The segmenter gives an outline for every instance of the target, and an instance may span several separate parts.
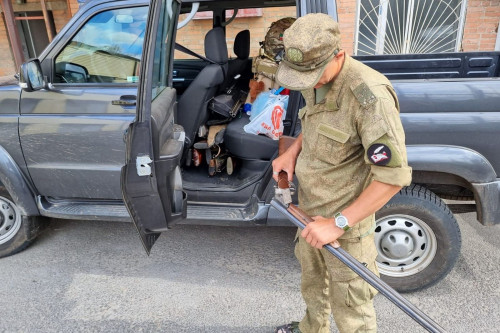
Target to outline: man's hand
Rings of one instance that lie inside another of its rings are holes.
[[[296,157],[292,156],[288,151],[272,161],[273,174],[273,178],[277,183],[278,179],[278,175],[280,171],[286,171],[288,176],[288,181],[292,182],[294,173],[296,161]]]
[[[340,246],[337,241],[338,238],[343,235],[345,231],[337,227],[334,219],[329,219],[319,216],[313,217],[314,221],[308,224],[303,230],[301,234],[310,245],[320,250],[324,245],[331,243],[335,248]]]
[[[278,175],[281,170],[287,172],[289,182],[293,181],[293,177],[295,169],[295,165],[299,154],[302,148],[302,134],[300,134],[295,140],[293,144],[283,153],[272,162],[273,174],[273,178],[277,183],[278,179]]]

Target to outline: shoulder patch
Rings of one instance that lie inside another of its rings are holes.
[[[381,143],[375,143],[370,146],[367,150],[367,156],[371,163],[375,164],[376,165],[388,165],[391,160],[392,156],[392,152],[390,148],[386,145]]]
[[[358,85],[354,86],[351,86],[351,89],[354,95],[362,107],[364,107],[373,104],[377,99],[366,83],[363,82]]]
[[[403,159],[394,145],[393,141],[385,134],[377,140],[370,144],[370,145],[366,150],[366,157],[369,163],[379,166],[395,167],[399,167],[403,164]]]

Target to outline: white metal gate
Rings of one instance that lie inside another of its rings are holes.
[[[386,54],[406,54],[429,53],[456,52],[460,50],[465,18],[465,13],[467,0],[358,0],[354,54],[361,55]]]

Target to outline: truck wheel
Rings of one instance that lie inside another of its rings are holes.
[[[411,292],[424,289],[436,283],[445,277],[453,267],[459,255],[461,244],[461,236],[458,223],[445,203],[432,192],[418,185],[412,185],[404,188],[389,201],[376,215],[375,241],[378,252],[377,263],[382,279],[395,289],[401,292]]]
[[[34,216],[22,216],[19,209],[14,203],[6,190],[2,187],[0,187],[0,258],[15,254],[23,250],[34,241],[40,230],[40,217]]]

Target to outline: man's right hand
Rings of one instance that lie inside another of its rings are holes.
[[[280,171],[284,171],[287,172],[288,177],[288,181],[292,182],[293,178],[294,170],[295,169],[296,157],[290,156],[291,155],[289,151],[286,152],[286,153],[278,157],[272,162],[273,172],[273,178],[277,183],[278,179],[278,175]]]
[[[288,176],[288,180],[290,183],[293,179],[294,172],[297,158],[301,150],[302,146],[302,134],[300,134],[295,140],[292,146],[291,146],[282,154],[278,157],[272,162],[273,172],[273,178],[277,183],[278,179],[278,175],[280,171],[286,171]]]

